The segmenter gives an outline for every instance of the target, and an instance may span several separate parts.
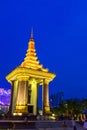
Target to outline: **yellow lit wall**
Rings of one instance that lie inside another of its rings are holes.
[[[22,104],[22,106],[26,104],[27,104],[26,90],[26,82],[24,81],[19,81],[18,85],[18,89],[17,102],[17,106],[21,106]]]

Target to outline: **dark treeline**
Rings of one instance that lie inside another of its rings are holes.
[[[76,98],[72,99],[68,99],[64,102],[58,105],[58,107],[50,109],[53,110],[51,111],[58,115],[62,114],[68,116],[80,116],[80,114],[84,114],[87,115],[87,99],[79,99]]]

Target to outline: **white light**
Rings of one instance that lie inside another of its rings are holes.
[[[17,113],[17,115],[21,116],[23,114],[21,113]]]
[[[13,113],[13,116],[19,115],[20,116],[23,114],[21,113]]]
[[[17,113],[13,113],[13,116],[17,115]]]
[[[54,112],[52,115],[53,116],[55,116]]]

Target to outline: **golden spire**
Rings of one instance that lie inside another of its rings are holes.
[[[34,39],[33,38],[33,27],[31,30],[30,40]]]
[[[33,29],[32,27],[30,38],[30,40],[28,44],[28,50],[27,48],[26,58],[25,56],[24,60],[20,66],[22,67],[29,68],[37,70],[39,70],[43,71],[48,72],[48,69],[44,69],[42,65],[40,64],[36,55],[35,44],[33,37]]]

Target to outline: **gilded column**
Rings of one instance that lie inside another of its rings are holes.
[[[37,92],[36,103],[36,115],[38,115],[38,95],[39,87],[39,83],[37,83]]]
[[[11,85],[12,85],[11,88],[11,92],[10,103],[9,110],[8,114],[12,114],[12,111],[13,99],[14,87],[14,82],[12,80]]]
[[[11,96],[10,103],[9,112],[7,113],[12,114],[13,114],[15,109],[16,102],[17,96],[18,82],[16,79],[15,81],[11,81],[12,88],[11,91]]]
[[[50,114],[50,110],[49,101],[49,90],[48,86],[49,82],[47,80],[43,80],[43,84],[42,95],[42,103],[43,111],[43,115]]]
[[[37,105],[38,100],[37,102],[38,98],[38,94],[37,96],[38,92],[38,84],[36,79],[35,78],[31,78],[29,81],[29,82],[31,85],[31,91],[29,92],[31,92],[30,96],[31,100],[30,101],[29,108],[31,112],[28,112],[34,114],[32,115],[37,115],[37,109],[38,103]]]

